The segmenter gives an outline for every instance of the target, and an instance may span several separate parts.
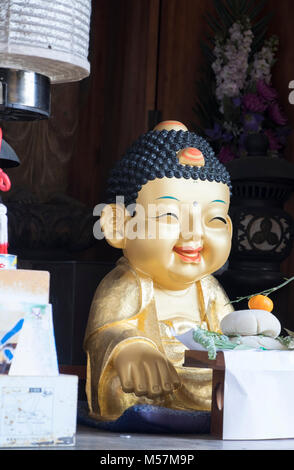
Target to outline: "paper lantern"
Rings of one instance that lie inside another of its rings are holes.
[[[0,9],[0,112],[2,119],[41,119],[49,116],[50,84],[71,82],[80,80],[88,76],[90,71],[90,65],[88,61],[89,36],[91,9],[91,0],[60,0],[56,1],[40,0],[1,0]]]
[[[0,63],[1,67],[33,71],[46,76],[50,78],[51,83],[60,83],[80,80],[89,74],[90,66],[87,58],[88,52],[91,5],[91,0],[60,0],[56,1],[40,0],[1,0],[0,13]]]

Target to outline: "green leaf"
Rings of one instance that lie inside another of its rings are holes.
[[[195,328],[194,332],[193,333],[193,337],[194,341],[202,346],[208,351],[208,358],[212,360],[216,358],[216,348],[212,337],[208,336],[204,330],[200,328]]]
[[[271,12],[267,14],[263,17],[263,18],[253,25],[252,30],[254,35],[257,34],[258,34],[262,31],[266,31],[267,28],[271,18],[272,18],[272,14]]]
[[[215,9],[223,23],[227,30],[228,30],[233,23],[234,21],[234,19],[229,12],[226,7],[224,3],[219,1],[220,0],[213,0],[214,5]]]
[[[231,98],[227,97],[224,97],[223,101],[224,115],[226,119],[226,121],[232,122],[236,122],[239,118],[240,114],[240,109],[234,106],[234,105]]]
[[[245,17],[250,17],[249,13],[252,8],[254,5],[254,1],[250,0],[227,0],[227,4],[230,10],[231,14],[235,21],[240,20]]]
[[[249,59],[250,61],[254,54],[260,51],[263,45],[266,32],[264,31],[262,31],[259,35],[255,35],[254,39],[252,43],[251,49],[251,53],[249,55]]]
[[[208,14],[204,15],[204,19],[205,19],[207,23],[210,27],[215,33],[216,34],[222,34],[224,29],[222,28],[224,28],[220,21],[217,21],[211,14],[207,13]]]
[[[240,13],[242,16],[246,16],[250,17],[250,11],[255,4],[254,0],[242,0],[238,1],[238,0],[237,1],[239,7]],[[266,1],[268,0],[264,0]]]
[[[199,327],[196,327],[193,332],[193,338],[195,342],[199,344],[208,351],[208,358],[212,360],[216,358],[217,349],[236,349],[237,343],[232,343],[227,336],[217,332],[209,331]]]
[[[285,328],[284,327],[285,331],[290,335],[288,336],[294,337],[294,332],[291,331]]]
[[[260,0],[259,3],[254,2],[251,2],[251,6],[249,9],[248,14],[253,22],[255,19],[261,12],[265,7],[267,3],[267,0]]]
[[[227,4],[232,15],[233,16],[235,17],[236,15],[236,11],[237,13],[239,9],[239,5],[241,3],[237,0],[227,0]]]

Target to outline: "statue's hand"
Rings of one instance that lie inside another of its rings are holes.
[[[119,376],[123,391],[128,393],[133,392],[138,396],[146,396],[152,399],[161,395],[170,393],[180,385],[180,381],[177,373],[173,365],[166,359],[162,353],[145,343],[139,342],[125,345],[118,353],[114,360],[114,366]]]

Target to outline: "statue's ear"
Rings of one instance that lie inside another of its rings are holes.
[[[122,249],[125,247],[125,224],[128,219],[129,215],[125,208],[125,206],[121,204],[109,204],[104,207],[101,214],[100,225],[102,230],[108,243],[114,247]]]
[[[233,226],[231,218],[228,215],[226,218],[228,225],[228,229],[230,233],[231,238],[232,238],[233,232]]]

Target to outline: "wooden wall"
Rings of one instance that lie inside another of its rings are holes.
[[[87,95],[80,110],[80,123],[78,143],[71,164],[71,180],[70,193],[85,202],[92,204],[101,202],[108,172],[115,162],[138,136],[149,129],[149,111],[160,110],[163,119],[174,119],[182,121],[189,126],[196,119],[192,109],[196,99],[196,81],[199,74],[199,66],[201,59],[199,40],[204,35],[205,27],[202,16],[210,2],[201,0],[99,0],[93,4],[92,50],[91,57],[92,71],[87,86]],[[78,174],[79,185],[75,183]]]
[[[53,193],[66,193],[68,184],[69,163],[73,157],[79,120],[79,90],[80,84],[74,83],[52,86],[51,97],[51,115],[49,120],[26,122],[2,122],[3,137],[13,148],[19,157],[21,163],[19,167],[7,170],[12,182],[12,191],[4,195],[9,198],[14,190],[21,190],[27,193],[26,197],[30,197],[30,191],[41,201],[46,201]]]
[[[105,184],[109,170],[134,139],[146,130],[148,125],[148,109],[154,109],[155,102],[158,32],[159,0],[126,0],[122,1],[106,0],[93,1],[92,24],[92,39],[90,56],[91,64],[91,77],[81,84],[82,102],[80,108],[80,122],[76,150],[71,162],[69,192],[75,197],[88,204],[95,205],[102,200]]]
[[[4,136],[17,152],[22,162],[20,167],[10,171],[14,186],[24,185],[44,199],[53,192],[63,192],[92,207],[103,200],[107,177],[110,169],[134,139],[150,128],[149,111],[156,110],[161,112],[163,119],[176,119],[184,122],[189,127],[196,118],[193,109],[196,99],[196,81],[199,77],[202,59],[199,41],[207,33],[207,26],[202,15],[212,8],[212,0],[93,0],[90,50],[91,76],[79,83],[52,87],[52,117],[47,121],[32,123],[4,123]],[[294,127],[294,106],[288,102],[288,83],[294,79],[294,47],[293,0],[268,0],[266,9],[274,12],[269,33],[279,34],[280,42],[278,61],[274,70],[274,83],[278,90],[282,104]],[[294,252],[282,266],[286,274],[294,274]],[[286,158],[294,162],[293,135],[289,140]],[[294,218],[294,196],[287,204],[287,208]]]

